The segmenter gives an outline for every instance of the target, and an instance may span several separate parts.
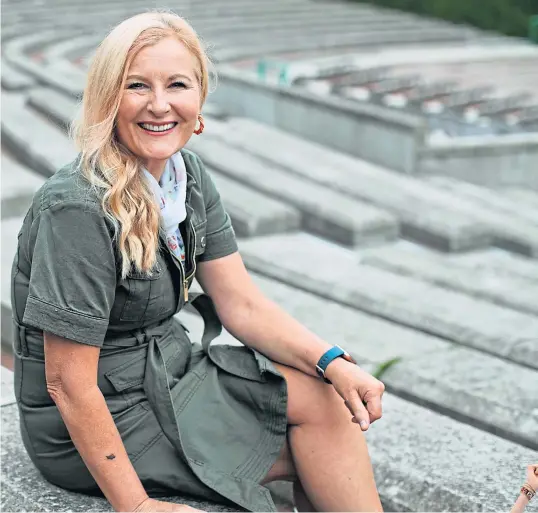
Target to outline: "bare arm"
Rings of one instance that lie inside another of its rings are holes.
[[[48,392],[57,406],[76,447],[87,467],[105,496],[116,511],[133,511],[148,497],[130,461],[105,399],[97,385],[97,368],[100,348],[82,344],[45,332],[45,367]]]
[[[272,360],[297,369],[316,377],[315,366],[319,359],[331,346],[301,324],[265,296],[254,283],[246,270],[238,252],[223,258],[200,263],[198,267],[197,279],[202,287],[213,299],[220,318],[226,329],[239,340],[263,354]]]

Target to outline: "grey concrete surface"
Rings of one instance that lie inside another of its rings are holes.
[[[512,199],[502,194],[487,188],[449,177],[439,176],[433,176],[428,180],[433,184],[453,193],[458,196],[466,198],[478,205],[496,214],[503,214],[515,219],[519,218],[524,222],[532,223],[530,225],[538,225],[538,201],[536,206]]]
[[[282,202],[269,197],[255,190],[214,171],[210,170],[211,175],[214,180],[231,219],[237,236],[242,237],[296,231],[301,226],[301,215],[298,210]]]
[[[353,252],[307,234],[262,237],[242,241],[240,249],[247,266],[252,270],[302,289],[355,308],[428,333],[434,334],[460,344],[534,368],[538,368],[538,345],[535,340],[538,329],[538,318],[408,277],[402,276],[370,266],[359,264],[357,255]]]
[[[37,88],[29,93],[27,103],[28,106],[48,119],[53,123],[62,128],[67,129],[78,113],[78,104],[74,100],[59,92],[53,89],[47,88]]]
[[[1,200],[1,215],[2,219],[20,216],[25,214],[30,205],[34,194],[37,190],[44,182],[44,178],[32,172],[27,168],[14,160],[3,152],[1,159],[1,179],[2,183]]]
[[[291,205],[302,213],[301,224],[302,228],[327,238],[350,246],[370,244],[374,242],[396,239],[399,228],[396,219],[387,212],[354,199],[347,197],[314,183],[309,183],[287,173],[273,164],[268,164],[253,156],[241,151],[215,139],[192,138],[187,146],[198,154],[207,165],[236,180],[248,185],[269,196]]]
[[[387,246],[366,251],[361,258],[361,262],[402,275],[411,276],[424,281],[436,284],[448,289],[463,292],[471,296],[484,299],[493,303],[531,314],[538,315],[538,284],[517,277],[500,275],[492,270],[484,269],[472,269],[458,264],[456,260],[442,255],[435,256],[424,253],[418,254],[413,250],[405,250],[401,247],[398,248]]]
[[[2,113],[1,124],[2,144],[6,146],[16,158],[35,171],[45,176],[49,176],[68,163],[73,161],[77,154],[73,144],[62,131],[40,116],[29,109],[25,103],[24,95],[2,93]]]
[[[227,143],[282,167],[292,174],[305,180],[320,184],[343,195],[354,197],[389,211],[399,219],[403,236],[445,251],[461,251],[488,245],[492,241],[485,224],[460,214],[452,205],[452,195],[440,193],[437,189],[412,177],[408,177],[362,160],[354,158],[310,141],[246,118],[230,118],[227,123],[208,123],[207,136],[218,138]]]
[[[538,282],[538,267],[535,260],[516,255],[500,249],[490,249],[488,250],[471,252],[459,255],[453,255],[452,258],[461,265],[473,269],[479,269],[483,268],[493,271],[499,275],[503,275],[519,277],[528,281]]]
[[[4,90],[11,91],[9,90],[17,91],[27,89],[35,85],[35,80],[29,76],[19,71],[12,66],[4,59],[2,59],[1,68],[1,85]]]

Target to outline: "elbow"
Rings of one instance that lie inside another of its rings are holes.
[[[47,391],[53,402],[57,405],[61,404],[67,396],[63,380],[60,376],[46,376],[46,385]]]

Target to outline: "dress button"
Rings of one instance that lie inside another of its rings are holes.
[[[206,241],[205,236],[202,236],[200,241],[202,249],[203,247],[204,249],[206,245]]]

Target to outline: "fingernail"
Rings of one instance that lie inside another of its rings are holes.
[[[366,430],[368,428],[368,424],[365,420],[361,420],[360,423],[361,428],[364,430]]]

